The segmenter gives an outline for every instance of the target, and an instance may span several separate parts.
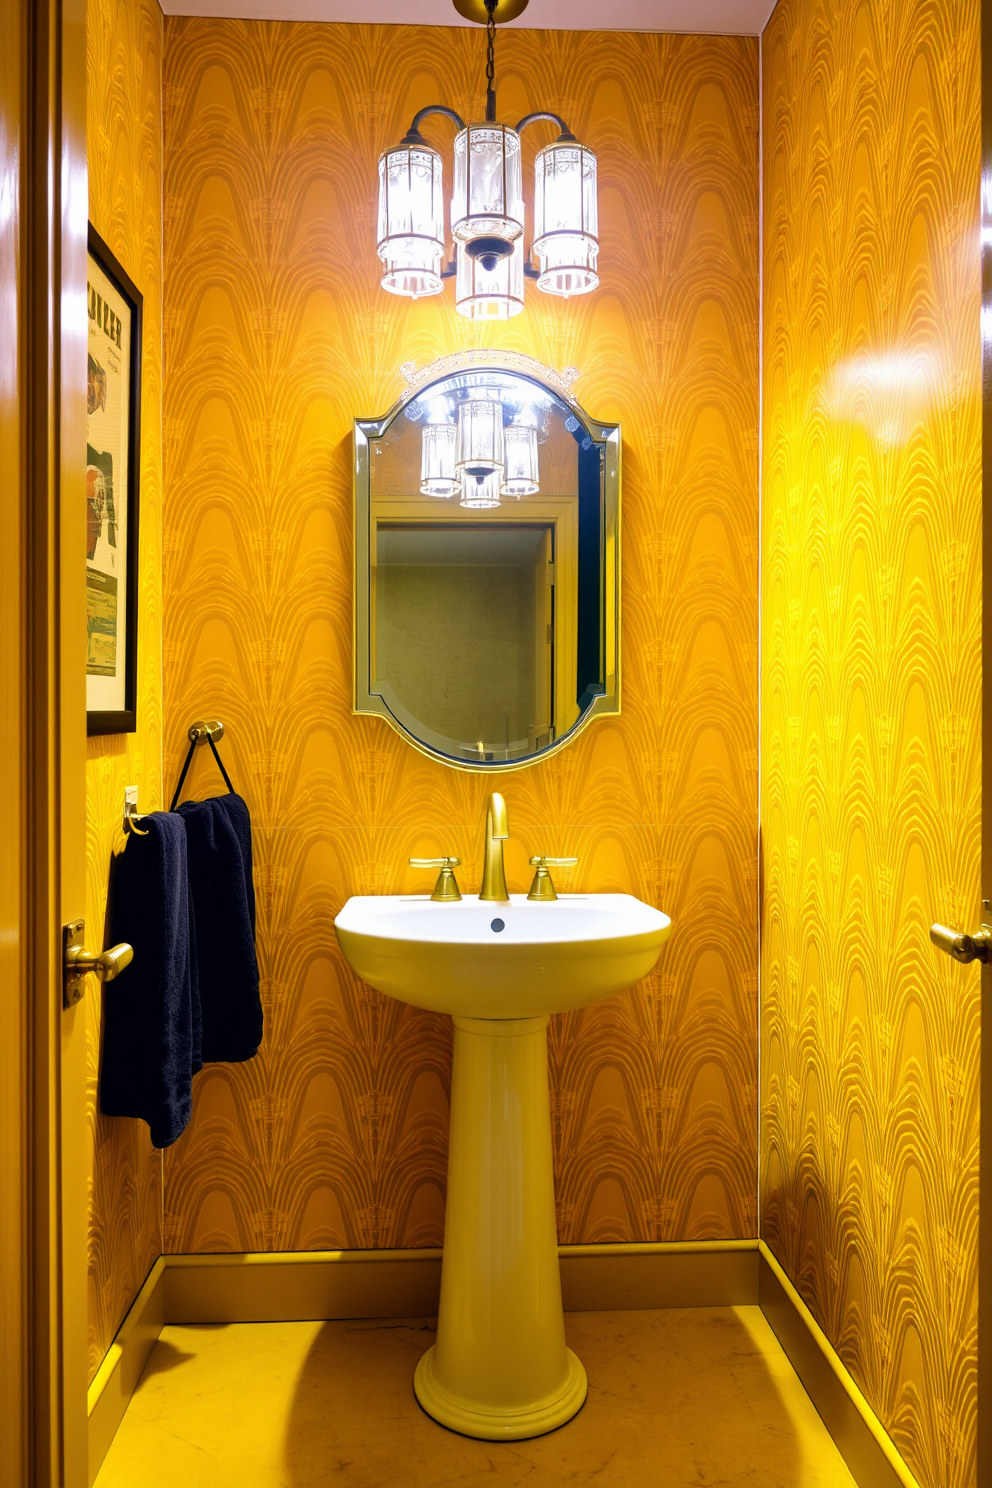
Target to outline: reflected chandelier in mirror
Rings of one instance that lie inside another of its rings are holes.
[[[620,427],[589,418],[570,392],[575,370],[559,374],[519,354],[474,351],[444,358],[420,371],[404,366],[409,385],[398,403],[383,418],[355,420],[355,712],[380,715],[418,749],[457,768],[496,771],[533,763],[560,748],[593,718],[619,711],[619,525]]]

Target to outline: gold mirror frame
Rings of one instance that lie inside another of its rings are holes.
[[[575,739],[592,720],[620,713],[620,516],[621,426],[592,419],[581,407],[570,390],[577,373],[571,367],[562,374],[522,354],[475,350],[446,356],[418,370],[410,362],[401,368],[408,386],[384,417],[354,419],[354,579],[353,586],[354,714],[380,716],[418,752],[458,770],[495,774],[528,768],[551,757]],[[603,449],[601,512],[602,613],[600,617],[604,691],[594,696],[572,727],[549,746],[523,759],[478,762],[450,755],[418,738],[391,709],[384,695],[372,689],[371,549],[372,535],[370,442],[383,437],[397,416],[431,384],[462,371],[508,373],[527,379],[567,404],[593,441]]]

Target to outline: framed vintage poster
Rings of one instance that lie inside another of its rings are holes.
[[[91,225],[88,237],[88,346],[86,491],[87,509],[87,731],[89,735],[131,732],[136,728],[137,600],[142,296]]]

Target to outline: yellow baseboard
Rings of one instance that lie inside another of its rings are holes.
[[[565,1311],[601,1311],[710,1306],[756,1305],[758,1301],[758,1257],[756,1240],[559,1246],[563,1301]]]
[[[441,1250],[401,1250],[163,1256],[156,1262],[91,1385],[88,1398],[90,1482],[94,1480],[164,1324],[436,1316],[440,1283]],[[559,1247],[565,1311],[630,1310],[676,1307],[760,1305],[860,1488],[919,1488],[845,1367],[766,1245],[753,1240]]]
[[[918,1488],[917,1481],[798,1292],[765,1242],[759,1240],[759,1305],[860,1488]]]
[[[165,1321],[172,1323],[280,1321],[437,1315],[442,1251],[435,1249],[165,1256]],[[564,1304],[566,1311],[692,1306],[757,1304],[758,1298],[758,1263],[756,1241],[559,1247]]]
[[[437,1314],[442,1251],[438,1249],[166,1255],[164,1315],[167,1323],[182,1324],[433,1316]]]
[[[88,1389],[88,1467],[90,1484],[95,1479],[166,1320],[164,1279],[168,1257],[160,1256],[153,1266]]]

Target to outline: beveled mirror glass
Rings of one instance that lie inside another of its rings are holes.
[[[620,429],[588,417],[571,394],[569,380],[523,357],[466,352],[420,372],[395,407],[382,418],[355,420],[355,563],[356,712],[380,714],[420,750],[460,768],[494,770],[530,763],[558,749],[594,716],[618,711],[618,541]]]

